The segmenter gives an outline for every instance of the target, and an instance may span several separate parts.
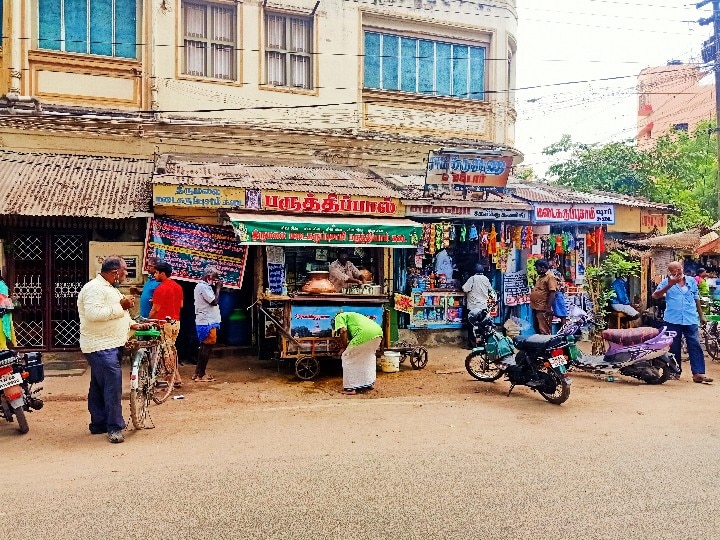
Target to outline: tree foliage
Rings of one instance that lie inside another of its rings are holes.
[[[654,148],[646,151],[638,149],[632,141],[614,142],[603,145],[592,145],[573,143],[569,135],[564,135],[560,141],[545,148],[544,154],[550,156],[562,156],[565,160],[548,168],[548,175],[555,183],[582,191],[603,191],[643,197],[653,201],[675,205],[680,214],[669,218],[669,232],[675,232],[699,225],[707,225],[716,221],[718,214],[716,185],[717,167],[717,149],[713,126],[708,121],[699,125],[692,134],[682,131],[673,131],[660,138]]]

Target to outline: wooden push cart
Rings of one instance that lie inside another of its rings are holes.
[[[340,360],[343,350],[342,345],[339,338],[331,335],[313,336],[305,336],[293,335],[288,326],[273,316],[262,304],[260,299],[255,304],[266,319],[270,323],[276,328],[280,339],[280,345],[277,357],[279,363],[292,363],[297,377],[303,380],[310,380],[317,376],[320,370],[320,360]],[[403,342],[398,342],[387,348],[381,345],[380,354],[386,351],[400,352],[400,362],[409,361],[413,369],[423,369],[428,363],[428,350],[424,347],[416,346]]]

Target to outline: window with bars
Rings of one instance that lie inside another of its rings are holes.
[[[237,36],[236,9],[234,5],[206,3],[200,2],[182,2],[184,45],[184,59],[183,74],[227,80],[236,80],[236,50]]]
[[[38,47],[42,49],[126,58],[137,58],[137,19],[138,13],[137,0],[38,0]]]
[[[307,89],[314,89],[312,66],[313,38],[313,26],[311,18],[304,18],[275,13],[265,13],[265,44],[266,84],[271,85]]]
[[[364,53],[364,87],[368,89],[377,89],[462,98],[474,100],[485,100],[485,48],[476,46],[366,31],[364,35],[365,48]]]

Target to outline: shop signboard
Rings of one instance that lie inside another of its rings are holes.
[[[314,221],[310,219],[306,221],[237,221],[233,219],[232,223],[239,243],[249,245],[306,245],[367,246],[416,247],[420,237],[421,229],[420,225],[392,224],[387,220],[380,224],[370,223],[344,223],[340,220]]]
[[[522,271],[520,272],[507,272],[504,276],[504,293],[503,297],[505,306],[516,306],[522,304],[528,304],[530,301],[530,289],[527,278],[526,272]]]
[[[307,306],[293,305],[291,311],[290,332],[293,337],[300,338],[317,337],[315,338],[332,337],[332,324],[335,317],[338,313],[343,312],[350,311],[362,314],[374,321],[378,324],[382,325],[383,310],[382,306],[347,306],[337,305],[315,306]]]
[[[458,218],[477,219],[481,219],[497,221],[530,221],[530,211],[522,209],[504,209],[482,208],[475,208],[468,206],[436,205],[420,205],[408,204],[406,207],[406,217],[428,217],[442,219],[453,219]]]
[[[614,205],[610,204],[573,204],[551,203],[533,203],[536,222],[541,223],[593,224],[597,225],[608,224],[614,224],[616,218]]]
[[[390,197],[376,197],[346,194],[309,192],[303,193],[262,190],[262,211],[274,211],[295,214],[341,214],[372,217],[393,216],[403,215],[403,213],[399,199]]]
[[[650,233],[657,229],[659,233],[666,234],[667,232],[668,218],[667,214],[653,213],[643,208],[640,213],[640,232],[645,233]]]
[[[160,217],[149,220],[145,248],[145,262],[149,256],[158,257],[173,266],[173,278],[186,281],[197,282],[201,281],[204,268],[210,264],[216,267],[225,286],[233,288],[241,288],[247,256],[247,246],[238,244],[232,228],[203,225],[168,218]]]
[[[464,152],[431,152],[428,158],[425,187],[427,191],[435,191],[449,189],[463,191],[481,191],[487,188],[504,188],[507,183],[513,159],[511,156],[506,156],[480,151],[476,153]]]
[[[153,188],[153,206],[160,206],[184,207],[193,208],[240,208],[246,206],[246,198],[249,192],[252,199],[252,192],[257,190],[248,190],[241,188],[210,186],[155,184]]]

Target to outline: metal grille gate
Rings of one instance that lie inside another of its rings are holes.
[[[14,234],[12,238],[14,253],[14,290],[23,307],[15,316],[15,328],[18,347],[51,350],[79,347],[79,324],[76,301],[87,272],[86,237],[80,234],[40,232]]]

